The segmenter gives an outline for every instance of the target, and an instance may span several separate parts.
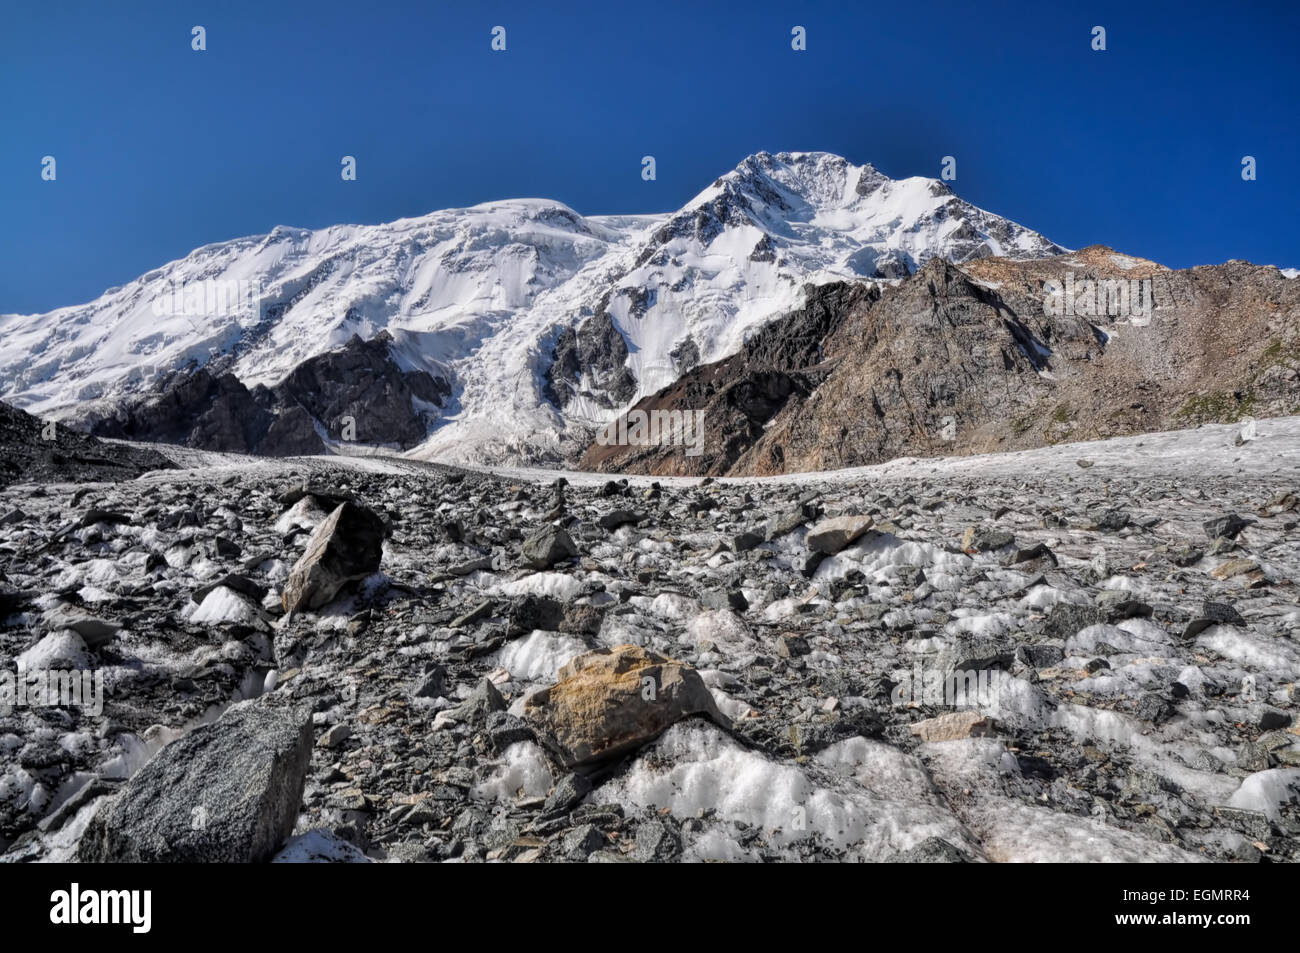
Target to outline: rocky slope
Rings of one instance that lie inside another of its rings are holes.
[[[816,300],[836,314],[812,326],[815,345],[767,349],[759,336],[732,359],[693,369],[670,387],[642,400],[630,411],[703,410],[706,450],[692,457],[679,444],[606,446],[594,441],[582,458],[584,468],[659,474],[775,474],[867,465],[899,456],[986,452],[1294,413],[1300,408],[1300,284],[1275,269],[1238,262],[1174,271],[1097,246],[1079,252],[1030,261],[989,258],[958,266],[933,258],[919,273],[877,294],[823,288]],[[796,314],[767,328],[768,338],[805,334],[806,317]]]
[[[296,453],[313,441],[300,410],[281,426],[287,432],[264,449],[266,403],[259,388],[278,389],[313,359],[387,331],[398,372],[426,374],[449,392],[445,400],[397,407],[393,431],[359,426],[358,442],[410,446],[418,435],[424,458],[475,462],[562,461],[581,452],[591,427],[695,365],[732,355],[766,321],[802,305],[804,285],[849,279],[886,280],[910,274],[935,255],[959,262],[990,255],[1028,257],[1054,254],[1062,249],[1029,229],[969,205],[935,179],[895,179],[828,153],[758,153],[725,174],[679,210],[659,216],[582,216],[556,201],[521,199],[440,212],[383,225],[290,229],[206,246],[85,304],[38,315],[0,315],[0,397],[34,412],[88,425],[100,419],[134,417],[143,436],[169,428],[138,404],[151,400],[178,405],[186,432],[169,436],[212,448]],[[236,419],[193,421],[192,405],[209,401],[241,411]],[[334,408],[325,405],[314,419],[319,431],[334,433]],[[422,418],[419,435],[404,425],[413,415]]]
[[[471,473],[390,460],[324,458],[277,461],[175,452],[190,467],[116,484],[14,485],[0,491],[0,657],[24,670],[99,673],[103,706],[12,704],[0,713],[0,859],[386,861],[898,860],[903,861],[1300,861],[1300,618],[1296,606],[1300,418],[1264,421],[1248,440],[1229,426],[1002,455],[911,462],[809,478],[717,482]],[[926,680],[956,672],[975,675],[975,695],[948,700]],[[871,304],[844,288],[840,302],[851,316]]]
[[[62,482],[97,481],[114,481],[130,479],[150,470],[173,467],[172,461],[159,453],[145,448],[110,443],[87,436],[50,421],[44,421],[0,401],[0,486],[21,481]]]

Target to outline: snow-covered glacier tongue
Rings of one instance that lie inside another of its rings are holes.
[[[204,246],[89,303],[38,315],[0,315],[0,398],[35,413],[86,425],[120,418],[124,405],[163,400],[179,380],[202,370],[228,389],[275,389],[307,360],[388,334],[388,356],[397,372],[446,384],[446,399],[414,397],[413,413],[428,424],[428,438],[406,451],[417,457],[476,463],[557,463],[578,454],[598,427],[694,366],[734,354],[756,327],[801,305],[808,286],[846,279],[883,282],[907,276],[936,256],[958,263],[992,255],[1035,259],[1064,251],[1037,233],[964,202],[938,180],[916,177],[896,180],[832,154],[812,152],[751,155],[672,214],[584,216],[557,202],[535,198],[495,202],[376,225],[338,226],[316,230],[277,227],[271,233]],[[345,453],[355,444],[407,447],[347,431],[354,414],[327,420],[306,412],[284,426],[286,447],[324,444]]]

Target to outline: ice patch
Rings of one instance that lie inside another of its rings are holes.
[[[356,846],[327,830],[321,829],[312,829],[291,839],[272,859],[270,863],[369,863],[373,862]]]
[[[491,775],[473,789],[478,797],[500,801],[512,801],[521,794],[527,797],[542,797],[547,795],[554,783],[546,756],[538,745],[530,741],[521,741],[510,745],[505,751],[501,760],[491,763]]]
[[[638,758],[625,774],[600,789],[601,800],[613,800],[631,809],[668,810],[681,820],[706,815],[717,821],[761,827],[768,841],[786,859],[799,859],[798,842],[815,835],[862,860],[883,860],[930,837],[940,837],[976,856],[979,852],[955,818],[945,810],[919,801],[924,791],[902,792],[902,797],[881,796],[855,777],[859,773],[882,789],[890,790],[907,772],[903,764],[867,746],[855,751],[845,747],[827,756],[827,778],[821,783],[795,765],[779,763],[740,746],[713,726],[696,722],[677,723]],[[725,832],[713,828],[712,836],[694,838],[686,850],[688,858],[734,854]],[[858,768],[853,779],[841,777],[846,768]],[[888,764],[878,779],[871,769]]]
[[[1300,768],[1274,768],[1253,773],[1244,779],[1238,789],[1227,801],[1227,806],[1247,810],[1260,811],[1276,822],[1279,818],[1282,805],[1300,800]]]
[[[589,650],[586,643],[574,637],[535,629],[529,636],[511,642],[499,651],[496,663],[507,670],[512,678],[530,682],[536,681],[555,682],[560,668],[572,658]]]
[[[528,595],[546,596],[562,602],[569,602],[580,596],[584,590],[582,582],[569,574],[552,572],[538,572],[518,580],[502,584],[488,591],[511,597]]]

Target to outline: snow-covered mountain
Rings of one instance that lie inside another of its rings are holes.
[[[963,202],[938,180],[916,177],[896,180],[828,153],[758,153],[721,177],[674,214],[641,216],[582,216],[558,202],[534,199],[495,202],[372,226],[338,226],[315,231],[280,227],[265,235],[208,245],[85,304],[36,315],[0,315],[0,398],[42,415],[93,420],[184,367],[231,373],[247,386],[277,384],[306,359],[387,330],[394,360],[403,371],[424,371],[451,383],[452,396],[441,408],[425,407],[431,435],[411,455],[467,462],[554,462],[583,444],[591,429],[698,364],[733,354],[756,327],[802,303],[805,285],[847,278],[890,280],[910,274],[935,255],[958,263],[992,255],[1034,259],[1065,251],[1033,231]],[[318,421],[321,433],[335,434],[336,422]]]

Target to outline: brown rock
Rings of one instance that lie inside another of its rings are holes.
[[[703,453],[689,457],[670,447],[590,447],[583,459],[584,468],[606,471],[730,476],[796,473],[868,465],[904,456],[960,455],[1019,449],[1186,427],[1290,414],[1300,400],[1300,356],[1287,332],[1300,318],[1300,284],[1273,268],[1239,261],[1175,271],[1098,245],[1057,256],[1017,260],[978,253],[958,264],[936,256],[890,287],[868,293],[858,284],[826,285],[809,294],[805,307],[772,321],[730,358],[690,368],[668,387],[641,400],[639,409],[706,411]],[[1077,292],[1072,313],[1050,313],[1048,288],[1060,288],[1071,275]]]
[[[1210,575],[1219,580],[1226,580],[1233,577],[1252,572],[1258,568],[1257,564],[1252,560],[1241,558],[1228,559],[1211,571]]]
[[[983,715],[976,711],[957,711],[927,719],[912,725],[910,731],[926,742],[949,741],[983,736],[991,733],[995,724],[994,720]]]
[[[523,716],[534,724],[541,736],[567,769],[604,760],[648,744],[677,721],[701,713],[727,729],[731,722],[717,710],[712,695],[696,671],[681,663],[638,646],[627,644],[582,654],[560,668],[558,683],[527,698]]]

